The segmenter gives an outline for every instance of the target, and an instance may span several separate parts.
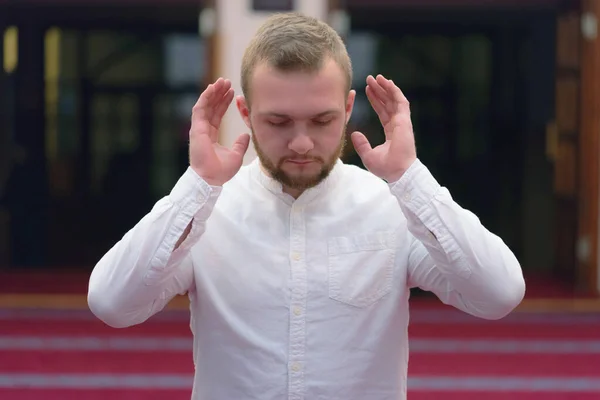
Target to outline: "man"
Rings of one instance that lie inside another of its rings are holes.
[[[522,301],[525,286],[519,263],[501,240],[483,227],[476,216],[458,206],[417,158],[408,104],[400,89],[384,76],[368,77],[366,93],[385,130],[387,142],[373,149],[363,133],[352,133],[353,143],[369,172],[342,163],[339,159],[355,97],[350,60],[340,37],[324,23],[295,13],[273,16],[260,28],[244,55],[242,69],[242,94],[235,103],[252,136],[259,160],[240,168],[251,137],[242,134],[229,150],[217,143],[219,123],[234,97],[230,82],[221,78],[206,88],[193,109],[190,136],[190,167],[167,196],[102,258],[92,273],[89,290],[89,307],[101,319],[115,328],[140,324],[159,311],[176,295],[188,293],[191,303],[191,328],[194,334],[195,381],[192,399],[211,400],[252,399],[329,399],[362,400],[405,399],[408,352],[407,334],[409,289],[416,286],[433,292],[444,302],[481,318],[502,319]]]

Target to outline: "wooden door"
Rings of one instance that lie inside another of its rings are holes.
[[[598,60],[598,39],[589,37],[593,27],[589,10],[595,8],[600,9],[598,0],[589,0],[577,5],[573,2],[572,6],[559,12],[557,24],[556,93],[555,120],[548,126],[547,154],[554,164],[554,186],[556,219],[555,228],[555,267],[560,277],[575,284],[578,292],[588,294],[597,292],[598,202],[598,160],[600,149],[598,142],[600,123],[598,116],[599,92],[597,87],[600,74]]]
[[[598,246],[599,242],[600,173],[600,39],[598,31],[598,19],[600,15],[600,0],[582,0],[581,5],[581,21],[580,25],[581,45],[581,65],[580,72],[581,80],[580,103],[580,125],[578,163],[579,170],[578,235],[578,287],[587,294],[600,295]]]
[[[578,214],[577,201],[577,177],[578,173],[577,162],[580,110],[579,103],[581,84],[579,18],[579,9],[564,11],[558,16],[557,29],[555,91],[556,98],[555,109],[555,119],[548,128],[547,149],[548,156],[554,162],[555,229],[555,267],[561,278],[575,282],[577,276],[576,271],[577,259],[576,254],[578,230],[577,219]]]

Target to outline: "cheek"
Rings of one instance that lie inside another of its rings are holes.
[[[336,123],[321,130],[314,136],[316,140],[324,146],[329,147],[336,147],[339,143],[345,133],[344,125]]]
[[[272,129],[259,127],[254,131],[254,135],[255,139],[263,150],[268,151],[277,151],[287,145],[287,142],[284,135],[279,134]]]

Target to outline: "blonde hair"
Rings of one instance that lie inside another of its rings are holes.
[[[311,73],[320,70],[326,60],[330,57],[341,68],[347,82],[347,93],[350,89],[352,82],[352,65],[344,42],[335,30],[325,23],[315,18],[296,13],[286,13],[272,15],[258,30],[243,54],[241,72],[241,83],[243,94],[249,104],[250,81],[255,68],[258,64],[265,62],[272,67],[282,71],[296,72],[303,71]]]

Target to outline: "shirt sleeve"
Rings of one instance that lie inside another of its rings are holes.
[[[408,279],[410,287],[418,287],[436,294],[441,301],[475,316],[487,319],[498,319],[507,315],[522,301],[525,291],[525,283],[520,265],[514,254],[502,240],[484,227],[473,213],[460,207],[452,198],[448,190],[440,186],[430,172],[420,161],[416,160],[399,181],[390,184],[391,191],[398,201],[407,220],[408,228],[413,237],[409,258]]]
[[[126,327],[141,323],[164,308],[173,297],[194,290],[193,263],[190,254],[191,247],[198,241],[205,229],[206,223],[217,201],[222,188],[210,186],[195,173],[192,169],[188,168],[175,185],[170,194],[157,202],[149,213],[103,256],[93,270],[89,281],[88,302],[91,311],[101,320],[113,327]],[[191,222],[191,231],[182,244],[174,251],[175,245]]]

